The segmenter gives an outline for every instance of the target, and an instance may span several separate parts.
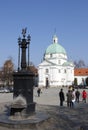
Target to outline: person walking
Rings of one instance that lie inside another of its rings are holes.
[[[40,97],[41,89],[39,87],[37,90],[38,97]]]
[[[86,104],[87,93],[84,89],[82,92],[82,98],[83,102],[85,102]]]
[[[63,106],[63,101],[64,103],[65,99],[64,93],[62,88],[59,93],[60,102],[60,106]]]
[[[67,97],[67,106],[71,108],[72,106],[73,108],[72,97],[73,99],[72,95],[72,91],[70,90],[69,89],[66,95]]]
[[[76,98],[75,93],[75,89],[73,87],[72,94],[72,106],[74,107],[76,99],[74,98]]]
[[[78,89],[77,89],[75,93],[76,98],[76,102],[80,103],[79,102],[80,93]]]

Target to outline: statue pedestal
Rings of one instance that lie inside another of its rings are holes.
[[[14,104],[18,104],[18,105],[15,105],[14,111],[13,113],[15,113],[17,107],[18,110],[19,106],[23,106],[23,109],[26,104],[26,112],[27,114],[31,114],[35,112],[35,103],[33,101],[33,92],[34,78],[34,74],[26,71],[18,71],[20,72],[15,72],[13,75],[14,84],[14,88],[13,99],[14,97],[13,105],[14,107]],[[19,102],[19,104],[17,103]]]

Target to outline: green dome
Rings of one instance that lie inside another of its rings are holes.
[[[56,36],[54,36],[53,39],[53,43],[50,45],[48,47],[45,52],[47,54],[54,54],[59,53],[66,54],[66,52],[64,48],[59,44],[58,45],[58,40]]]

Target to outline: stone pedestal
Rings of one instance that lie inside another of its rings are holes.
[[[33,114],[31,113],[35,112],[35,103],[33,101],[33,89],[34,81],[34,77],[33,73],[25,71],[18,71],[20,72],[16,72],[13,74],[14,86],[14,90],[13,97],[15,101],[16,99],[16,98],[20,96],[21,97],[25,100],[25,103],[23,104],[26,104],[26,113],[29,114]],[[15,109],[19,107],[17,105],[16,108],[12,108],[15,110],[13,111],[17,110]],[[18,105],[24,105],[22,104],[24,103],[20,104]],[[14,111],[13,113],[15,113]]]

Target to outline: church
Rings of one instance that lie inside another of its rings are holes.
[[[58,43],[58,37],[55,35],[54,34],[52,41],[52,42],[46,49],[43,57],[43,61],[38,65],[38,73],[39,77],[38,86],[41,87],[51,87],[64,86],[68,86],[73,84],[74,80],[74,66],[73,62],[68,60],[67,54],[65,49]]]

